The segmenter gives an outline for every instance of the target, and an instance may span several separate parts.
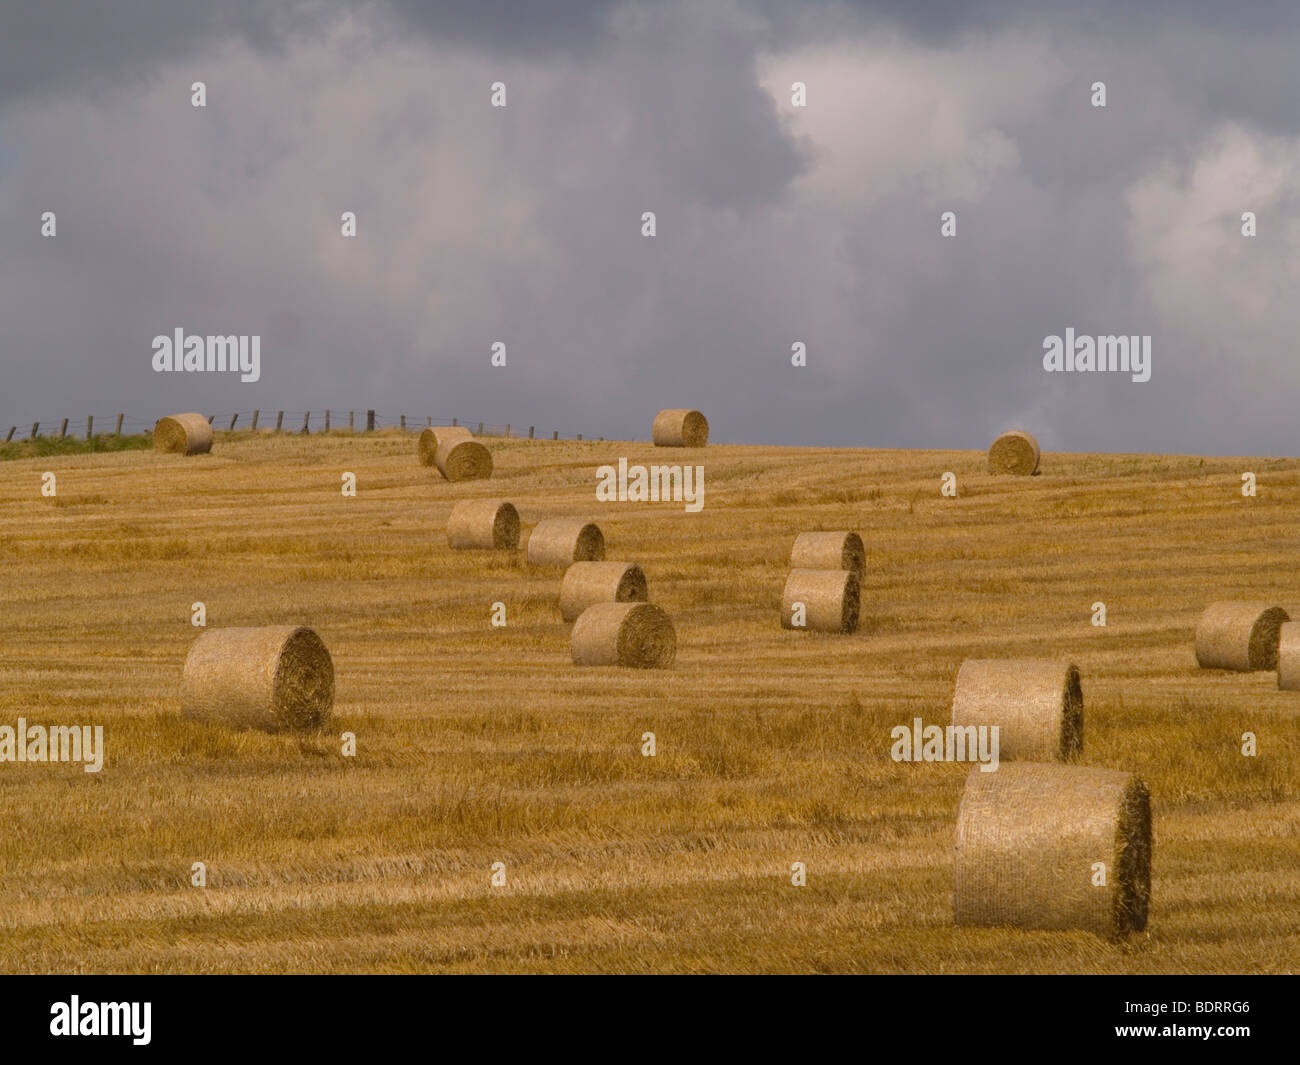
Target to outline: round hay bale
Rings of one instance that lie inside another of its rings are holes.
[[[566,622],[572,622],[590,606],[603,602],[648,602],[648,590],[645,576],[638,564],[613,561],[578,561],[569,566],[562,580],[559,598],[560,612]]]
[[[1040,451],[1037,441],[1031,434],[1017,430],[1005,432],[998,436],[991,446],[988,453],[988,465],[991,473],[1000,474],[1032,475],[1038,472],[1040,459]]]
[[[440,446],[435,455],[435,464],[445,479],[452,482],[490,478],[493,468],[492,456],[486,446],[476,440],[451,440]]]
[[[448,518],[446,527],[449,545],[454,549],[484,549],[512,551],[518,548],[520,537],[520,520],[516,508],[509,502],[497,500],[461,500],[454,505]]]
[[[472,435],[467,428],[460,426],[441,426],[423,429],[418,439],[417,450],[420,463],[425,466],[436,466],[436,454],[440,446],[451,441],[472,439]]]
[[[600,561],[604,559],[605,549],[603,533],[595,524],[578,519],[545,519],[536,524],[529,537],[527,547],[527,561],[533,565],[569,566],[577,561]]]
[[[696,410],[680,409],[666,409],[659,412],[654,419],[652,429],[652,438],[654,446],[689,447],[700,447],[707,444],[709,428],[707,420],[703,414]]]
[[[998,725],[999,758],[1045,760],[1069,760],[1082,751],[1083,709],[1079,670],[1071,663],[1053,660],[1031,659],[967,660],[962,663],[957,675],[952,708],[952,724],[957,727]]]
[[[614,665],[637,668],[667,668],[673,664],[676,647],[675,630],[667,613],[653,604],[638,602],[604,602],[590,606],[578,616],[571,634],[572,659],[575,665],[596,666]]]
[[[156,424],[153,433],[153,445],[157,452],[190,455],[210,452],[213,441],[213,429],[206,416],[198,413],[184,413],[162,418]]]
[[[851,633],[857,630],[860,605],[859,581],[856,575],[846,570],[794,569],[790,573],[784,588],[782,602],[782,628],[817,631]],[[794,624],[795,603],[802,603],[804,607],[804,625]]]
[[[334,673],[331,655],[317,634],[311,628],[290,626],[218,628],[204,632],[191,646],[184,668],[181,699],[183,716],[195,720],[270,731],[324,727],[329,723],[334,693]]]
[[[1300,623],[1288,622],[1280,626],[1277,664],[1278,678],[1278,686],[1280,690],[1300,690]]]
[[[955,833],[954,918],[957,925],[1004,926],[1039,929],[1084,929],[1112,939],[1147,927],[1152,844],[1150,798],[1140,778],[1118,771],[1052,764],[1012,763],[986,773],[976,766],[967,777]],[[1095,886],[1101,878],[1094,864],[1105,863],[1105,885]]]
[[[1196,656],[1199,667],[1239,671],[1273,670],[1277,668],[1279,631],[1282,624],[1290,620],[1286,611],[1280,607],[1258,602],[1218,601],[1206,607],[1197,624],[1195,635]]]
[[[861,578],[865,568],[865,549],[862,539],[856,532],[805,532],[797,534],[791,552],[790,563],[791,569],[810,569],[829,570],[840,569],[851,572]]]

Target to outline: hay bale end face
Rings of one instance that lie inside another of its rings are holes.
[[[675,659],[676,641],[673,624],[666,612],[654,604],[635,602],[624,603],[608,602],[590,606],[576,619],[571,635],[571,651],[574,664],[585,666],[620,666],[634,668],[669,668]]]
[[[782,600],[782,627],[788,629],[804,629],[813,631],[851,633],[857,630],[860,605],[860,588],[857,575],[845,570],[794,569],[790,573],[784,588]]]
[[[562,580],[559,599],[560,612],[566,622],[573,622],[590,606],[603,602],[648,602],[647,582],[641,567],[633,563],[610,561],[580,561],[569,566]]]
[[[1300,689],[1300,623],[1288,622],[1282,624],[1280,628],[1277,665],[1278,677],[1278,686],[1280,690],[1296,691]]]
[[[1037,440],[1030,434],[1016,429],[1004,433],[997,437],[988,451],[988,465],[990,473],[999,474],[1032,475],[1038,472],[1041,455]]]
[[[498,500],[463,500],[454,505],[447,521],[447,534],[450,547],[454,549],[481,549],[511,551],[518,548],[520,536],[520,520],[517,510],[511,503]]]
[[[844,570],[850,572],[861,578],[865,568],[865,549],[861,537],[856,532],[836,531],[832,532],[803,532],[796,536],[791,552],[790,565],[791,569]]]
[[[1010,763],[986,774],[977,766],[968,774],[958,817],[954,844],[954,918],[957,925],[1010,926],[1031,929],[1085,929],[1113,939],[1147,927],[1152,842],[1149,792],[1139,778],[1124,772],[1053,764]]]
[[[490,478],[493,468],[491,455],[486,446],[474,439],[449,441],[441,445],[435,453],[435,465],[445,479],[452,482]]]
[[[472,440],[472,435],[467,428],[459,426],[440,426],[424,429],[418,438],[417,451],[421,465],[432,466],[436,465],[435,457],[438,449],[442,444],[457,440]]]
[[[318,635],[311,628],[288,626],[212,629],[201,634],[191,647],[184,668],[182,686],[182,713],[186,718],[243,729],[255,728],[267,731],[299,730],[325,727],[330,720],[334,694],[334,672],[331,656]]]
[[[652,438],[654,446],[677,447],[700,447],[707,444],[709,429],[707,420],[703,414],[695,410],[681,409],[666,409],[659,412],[654,419],[652,427]]]
[[[530,565],[557,566],[567,567],[578,561],[600,561],[604,559],[605,547],[603,534],[595,524],[578,519],[544,519],[535,526],[529,537],[527,547],[527,560]]]
[[[209,453],[213,443],[213,429],[206,416],[196,413],[185,413],[162,418],[156,423],[153,435],[153,445],[157,452],[187,455]]]
[[[1195,650],[1199,667],[1246,672],[1277,669],[1279,632],[1283,623],[1289,621],[1289,616],[1283,608],[1260,602],[1218,601],[1207,606],[1196,625]]]
[[[999,758],[1067,761],[1082,752],[1083,708],[1079,670],[1071,663],[1053,660],[1027,659],[982,660],[969,659],[963,662],[957,675],[952,708],[952,724],[958,727],[998,725]]]
[[[453,482],[477,479],[485,479],[491,476],[493,469],[491,454],[485,445],[474,439],[468,429],[460,426],[427,428],[419,435],[417,450],[421,464],[435,466],[446,480]]]
[[[491,454],[485,445],[476,440],[464,440],[450,443],[439,448],[436,454],[436,466],[445,479],[451,482],[490,478],[493,469]]]

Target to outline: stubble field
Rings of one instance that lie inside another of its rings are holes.
[[[0,463],[0,723],[104,724],[107,758],[97,775],[77,765],[0,763],[0,972],[1297,972],[1300,959],[1300,693],[1278,693],[1274,673],[1236,675],[1196,669],[1191,636],[1200,608],[1215,598],[1271,598],[1299,615],[1300,461],[1046,454],[1039,478],[990,477],[982,453],[719,446],[669,453],[641,443],[493,440],[494,478],[452,486],[415,461],[415,436],[391,430],[365,436],[219,435],[213,454],[186,459],[143,452],[59,456]],[[1083,764],[1138,771],[1152,790],[1155,840],[1149,931],[1116,945],[1086,934],[952,927],[950,845],[967,766],[891,761],[889,730],[914,718],[946,724],[956,672],[964,657],[1067,657],[1081,667],[1085,705]],[[530,570],[522,556],[450,551],[443,524],[456,499],[495,497],[514,501],[527,528],[544,516],[591,517],[604,529],[608,558],[637,561],[678,629],[678,661],[670,672],[574,668],[556,602],[561,572]],[[298,623],[314,626],[334,654],[336,717],[328,733],[304,737],[234,732],[181,719],[178,695],[195,601],[206,603],[208,627]],[[856,528],[869,552],[860,631],[849,637],[782,631],[779,600],[796,531]],[[705,508],[595,501],[596,466],[618,460],[704,464]],[[1258,497],[1241,497],[1242,471],[1258,473]],[[960,496],[940,498],[943,472],[957,474]],[[357,474],[357,498],[340,495],[342,472]],[[57,497],[40,496],[42,472],[57,474]],[[341,757],[342,732],[356,733],[356,757]],[[191,886],[192,863],[206,863],[207,887]],[[506,604],[507,627],[490,626],[495,601]],[[807,887],[791,885],[794,861],[806,863]],[[1240,754],[1245,731],[1257,735],[1258,756]],[[1096,601],[1106,603],[1107,627],[1090,624]],[[489,883],[494,862],[505,863],[505,887]],[[641,755],[643,733],[655,733],[657,755]]]

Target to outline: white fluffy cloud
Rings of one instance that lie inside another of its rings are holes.
[[[1300,334],[1300,261],[1294,251],[1300,244],[1300,139],[1268,136],[1228,123],[1176,157],[1155,161],[1127,189],[1129,251],[1137,290],[1151,316],[1151,329],[1164,340],[1159,353],[1165,372],[1180,371],[1201,381],[1186,414],[1211,426],[1230,449],[1248,449],[1250,432],[1263,426],[1281,434],[1294,419],[1292,396],[1300,386],[1300,364],[1292,357],[1294,338]],[[1246,210],[1256,213],[1258,236],[1242,236],[1242,215]]]

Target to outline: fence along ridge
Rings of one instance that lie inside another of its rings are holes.
[[[40,437],[63,439],[81,432],[77,427],[84,423],[82,438],[89,440],[98,435],[122,436],[125,423],[149,432],[154,422],[119,413],[105,417],[86,415],[84,422],[71,423],[67,417],[32,421],[29,434],[19,437],[19,442]],[[423,424],[408,425],[408,416],[402,413],[391,426],[407,431],[419,431],[435,424],[471,427],[477,436],[538,439],[535,426],[528,426],[526,438],[521,427],[497,423],[437,419],[430,415],[425,416]],[[340,428],[341,409],[326,408],[318,413],[316,424],[320,428],[313,431],[311,411],[275,410],[274,431],[308,434],[314,431],[330,432]],[[268,431],[269,410],[252,410],[206,415],[213,428],[230,432],[245,431]],[[384,427],[382,416],[374,408],[361,411],[364,416],[364,431],[369,432]],[[347,429],[357,432],[358,411],[350,409],[347,413]],[[563,434],[552,429],[551,440],[569,439],[584,440],[583,434]],[[10,426],[1,443],[11,443],[21,426],[17,424]],[[101,425],[113,422],[113,432],[94,433],[97,417]],[[286,415],[292,427],[300,415],[302,419],[301,428],[285,428]],[[42,434],[41,429],[50,425],[49,432]],[[68,434],[70,423],[74,431]]]

